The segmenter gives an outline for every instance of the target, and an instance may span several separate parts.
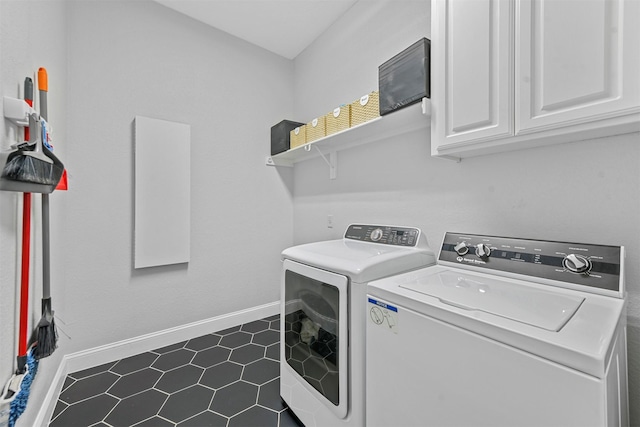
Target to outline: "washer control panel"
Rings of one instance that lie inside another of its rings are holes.
[[[447,232],[445,236],[438,260],[454,264],[460,267],[520,274],[533,277],[559,281],[617,292],[622,292],[621,271],[623,252],[624,247],[571,243],[456,233]]]
[[[344,238],[354,240],[391,245],[412,247],[417,245],[420,233],[420,229],[408,227],[387,226],[371,225],[351,224],[345,233]]]

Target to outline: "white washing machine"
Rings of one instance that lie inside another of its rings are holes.
[[[625,426],[629,424],[628,411],[626,327],[623,247],[553,242],[455,233],[446,233],[435,266],[372,282],[368,285],[367,320],[366,412],[367,426],[563,426]]]
[[[313,243],[288,248],[282,253],[283,269],[281,288],[281,363],[280,395],[294,413],[307,427],[344,425],[361,427],[365,425],[365,323],[366,286],[370,281],[435,264],[435,257],[419,229],[410,227],[363,225],[349,225],[342,239]]]

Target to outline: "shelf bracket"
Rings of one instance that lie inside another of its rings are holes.
[[[305,146],[305,151],[309,151],[313,148],[315,148],[321,157],[329,167],[329,179],[336,179],[337,171],[337,152],[335,149],[329,152],[329,159],[322,153],[318,146],[314,145],[309,145]]]
[[[432,115],[431,114],[431,102],[429,98],[424,97],[423,96],[421,105],[422,109],[422,114],[428,116]]]

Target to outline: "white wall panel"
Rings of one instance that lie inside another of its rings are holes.
[[[135,268],[141,268],[190,262],[190,193],[190,125],[140,116],[136,116],[135,121],[135,245]]]

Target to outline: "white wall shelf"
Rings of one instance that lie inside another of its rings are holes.
[[[431,111],[429,98],[424,98],[420,102],[356,126],[289,150],[266,158],[266,165],[273,166],[283,166],[292,167],[296,163],[317,157],[322,157],[330,167],[330,178],[334,180],[337,170],[337,151],[343,150],[388,138],[397,136],[417,130],[430,127],[430,121]]]

